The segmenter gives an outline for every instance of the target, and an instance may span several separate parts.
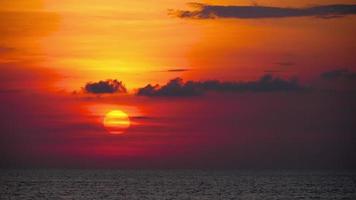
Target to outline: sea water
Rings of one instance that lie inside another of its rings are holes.
[[[343,199],[356,200],[356,172],[346,171],[230,171],[170,170],[0,170],[0,200],[27,199],[46,199],[81,200],[102,199],[109,200],[113,199],[126,200],[173,199],[201,200],[210,199],[215,200],[240,199],[252,200],[259,199],[263,200],[276,199],[328,199],[332,200]]]

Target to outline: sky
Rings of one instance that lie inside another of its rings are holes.
[[[199,1],[163,0],[122,1],[108,0],[88,0],[84,3],[73,0],[16,0],[0,0],[0,168],[145,168],[252,169],[356,169],[356,162],[352,158],[356,151],[356,127],[354,117],[356,113],[356,27],[356,0],[211,0]],[[112,116],[113,110],[125,114],[118,116]]]

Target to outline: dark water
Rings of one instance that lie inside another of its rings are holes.
[[[176,170],[156,171],[82,170],[0,170],[0,199],[74,199],[78,200],[85,199],[153,199],[235,199],[303,199],[356,199],[356,172],[308,171],[204,171],[182,171]]]

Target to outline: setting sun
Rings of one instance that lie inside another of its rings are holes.
[[[105,127],[110,134],[124,134],[126,130],[130,127],[130,121],[128,115],[124,112],[120,110],[112,110],[105,115],[103,122],[104,127]]]
[[[82,0],[0,0],[0,199],[178,199],[295,199],[356,199],[356,122],[356,0],[140,0]]]

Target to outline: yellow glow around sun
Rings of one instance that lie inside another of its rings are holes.
[[[103,122],[104,127],[108,130],[109,133],[114,134],[124,134],[126,130],[130,127],[130,120],[128,115],[124,112],[120,110],[112,110],[105,115]]]

